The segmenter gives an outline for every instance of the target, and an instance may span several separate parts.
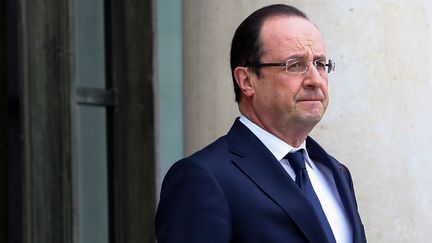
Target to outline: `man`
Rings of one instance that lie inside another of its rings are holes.
[[[202,150],[176,163],[168,172],[163,183],[155,225],[158,242],[217,243],[239,242],[244,243],[312,242],[316,243],[335,242],[366,242],[364,230],[358,212],[351,177],[347,168],[325,152],[308,134],[323,116],[328,104],[328,73],[334,70],[334,62],[328,59],[321,34],[315,25],[309,21],[305,14],[293,7],[279,4],[265,7],[252,13],[236,30],[231,46],[231,67],[237,103],[242,116],[237,119],[229,132]]]

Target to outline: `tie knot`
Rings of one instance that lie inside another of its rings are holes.
[[[285,158],[286,158],[293,169],[295,171],[306,169],[305,164],[303,153],[303,149],[302,149],[295,152],[291,152],[286,155]]]

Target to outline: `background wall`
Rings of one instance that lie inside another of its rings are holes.
[[[324,118],[312,134],[327,150],[350,168],[354,179],[360,211],[365,225],[369,242],[428,242],[432,236],[432,190],[428,188],[432,181],[432,158],[429,147],[432,134],[432,114],[430,106],[432,99],[431,55],[432,49],[432,3],[426,0],[396,1],[347,1],[312,0],[308,1],[277,1],[293,5],[304,11],[321,30],[326,41],[329,56],[336,61],[336,72],[330,75],[331,104]],[[229,54],[230,42],[235,29],[244,18],[259,7],[273,3],[270,1],[248,0],[226,1],[196,0],[183,0],[183,53],[184,143],[186,155],[202,147],[221,135],[225,134],[238,114],[234,98],[229,68]]]

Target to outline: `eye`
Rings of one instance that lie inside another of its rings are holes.
[[[286,70],[287,72],[300,73],[304,72],[307,67],[307,65],[303,62],[299,60],[288,60],[286,64]]]
[[[314,65],[318,71],[325,71],[326,69],[326,65],[327,67],[325,60],[321,60],[319,59],[314,61]]]

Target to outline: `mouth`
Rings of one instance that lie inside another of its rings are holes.
[[[297,105],[306,109],[313,109],[324,106],[323,105],[323,100],[321,99],[302,99],[297,101]]]
[[[301,99],[297,100],[297,102],[321,102],[324,100],[322,99]]]
[[[311,95],[302,95],[298,97],[297,102],[323,102],[324,98],[324,96],[322,94],[318,93],[314,95],[310,94]]]

